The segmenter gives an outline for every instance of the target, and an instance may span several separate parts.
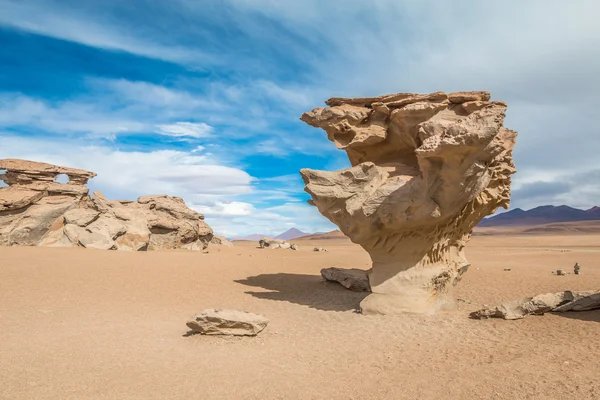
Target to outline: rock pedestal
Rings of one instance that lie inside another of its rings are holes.
[[[464,249],[474,226],[484,217],[492,213],[499,207],[508,207],[510,199],[510,176],[516,171],[511,156],[517,133],[503,127],[506,103],[489,100],[488,92],[471,92],[447,93],[437,92],[425,95],[403,93],[370,98],[332,98],[325,103],[330,107],[316,109],[302,115],[302,120],[313,126],[323,128],[336,147],[346,151],[352,167],[338,171],[300,170],[312,204],[354,242],[360,245],[370,254],[373,264],[368,277],[372,293],[361,302],[361,312],[390,314],[404,311],[426,313],[453,306],[451,289],[468,267]]]

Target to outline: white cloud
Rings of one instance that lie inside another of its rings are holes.
[[[77,7],[65,7],[58,4],[31,1],[27,3],[23,1],[2,1],[0,5],[0,25],[8,26],[34,33],[79,43],[89,46],[110,50],[122,51],[146,57],[186,64],[195,64],[199,65],[217,57],[213,55],[207,55],[198,50],[180,46],[174,43],[159,43],[160,36],[154,36],[151,40],[124,27],[102,20],[103,14],[96,13],[92,17],[77,13]]]
[[[204,123],[178,122],[173,124],[157,125],[157,129],[155,132],[163,135],[177,137],[189,137],[197,139],[209,137],[214,128]]]

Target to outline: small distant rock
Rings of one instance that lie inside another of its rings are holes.
[[[328,281],[338,282],[339,283],[346,288],[352,291],[361,292],[371,292],[367,271],[359,269],[326,268],[321,270],[321,274],[324,279]]]
[[[556,275],[561,276],[567,275],[566,274],[566,272],[564,270],[560,269],[559,269],[555,271]]]
[[[574,273],[575,275],[579,275],[580,273],[581,266],[576,262],[574,266]]]
[[[259,247],[261,248],[278,249],[278,248],[287,249],[291,248],[291,244],[290,243],[283,240],[278,239],[274,239],[266,238],[266,237],[259,240]]]
[[[188,321],[186,325],[193,331],[206,335],[223,335],[246,336],[255,336],[263,330],[270,321],[263,316],[243,311],[231,309],[206,309],[197,314],[192,320]]]
[[[299,246],[295,244],[291,244],[290,247],[291,251],[292,250],[298,251],[299,250]]]
[[[318,252],[327,252],[327,249],[326,249],[322,247],[314,247],[313,251]]]
[[[511,268],[504,268],[503,271],[507,271],[505,272],[511,271]]]

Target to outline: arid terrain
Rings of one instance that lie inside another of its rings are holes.
[[[467,248],[472,267],[457,286],[458,310],[435,315],[365,316],[353,312],[365,294],[350,292],[336,284],[323,282],[319,269],[332,266],[368,268],[368,254],[345,239],[297,240],[301,251],[257,249],[254,242],[237,242],[234,248],[211,246],[209,254],[187,251],[119,252],[72,248],[0,247],[0,399],[11,399],[267,399],[600,399],[600,335],[600,313],[596,311],[527,317],[518,321],[468,319],[468,314],[480,306],[550,291],[600,289],[600,235],[475,236]],[[272,321],[258,337],[239,338],[187,335],[186,320],[196,312],[207,307],[230,307],[262,314]],[[576,261],[582,265],[582,275],[555,276],[550,272],[560,267],[569,270]],[[325,246],[329,252],[312,252],[313,245]]]

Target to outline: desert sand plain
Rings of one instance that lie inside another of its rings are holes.
[[[513,235],[474,236],[466,250],[472,266],[455,289],[459,309],[434,315],[364,316],[354,312],[364,294],[351,292],[334,283],[324,283],[318,272],[326,266],[369,268],[368,254],[345,239],[297,241],[301,251],[257,249],[254,242],[236,242],[235,247],[211,246],[209,255],[186,251],[118,252],[72,248],[0,247],[0,399],[286,399],[600,399],[600,313],[596,311],[527,317],[518,321],[468,319],[469,313],[484,304],[490,305],[523,296],[568,289],[589,290],[600,289],[600,234],[574,235]],[[213,307],[235,308],[262,314],[272,321],[257,337],[228,337],[187,335],[186,320],[201,309]],[[569,270],[577,260],[582,266],[582,275],[555,276],[550,272],[561,267]],[[326,246],[328,253],[312,252],[314,245]]]

